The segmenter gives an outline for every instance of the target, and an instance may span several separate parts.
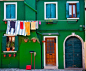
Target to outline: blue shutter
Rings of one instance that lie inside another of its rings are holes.
[[[56,4],[51,4],[51,18],[56,18]]]
[[[46,4],[46,18],[51,18],[50,15],[50,11],[51,13],[50,9],[51,11],[50,4]]]
[[[15,36],[15,51],[18,51],[18,36]]]
[[[11,15],[10,10],[10,5],[6,5],[6,19],[9,19],[10,17],[10,13]]]
[[[69,3],[66,3],[66,18],[69,18]]]
[[[15,18],[15,5],[11,4],[11,17],[12,19]]]
[[[6,36],[3,36],[2,39],[2,51],[6,51]]]
[[[75,4],[77,5],[77,18],[81,17],[80,16],[80,4],[79,3]]]

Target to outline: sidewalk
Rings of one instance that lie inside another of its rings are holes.
[[[18,68],[10,68],[10,69],[9,68],[0,68],[0,71],[82,71],[82,70],[79,69],[69,70],[69,69],[65,70],[64,69],[55,69],[55,70],[52,69],[36,69],[34,70],[33,68],[32,70],[18,69]],[[83,70],[83,71],[85,71]]]

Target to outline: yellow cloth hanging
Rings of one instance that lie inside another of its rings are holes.
[[[30,35],[30,22],[24,22],[25,24],[25,30],[27,35]]]
[[[31,22],[31,30],[36,30],[36,22]]]

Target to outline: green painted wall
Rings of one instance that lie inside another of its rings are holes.
[[[37,69],[43,68],[44,67],[43,63],[44,65],[44,60],[43,53],[44,55],[43,51],[44,53],[43,47],[44,47],[42,42],[43,38],[43,35],[37,34],[36,33],[36,32],[45,33],[57,33],[57,32],[59,33],[58,38],[58,66],[59,64],[58,68],[61,69],[65,68],[64,67],[63,54],[63,43],[65,38],[69,35],[71,35],[72,32],[76,32],[74,33],[78,35],[83,39],[83,41],[85,40],[84,36],[85,32],[84,34],[84,29],[81,27],[83,30],[80,31],[80,25],[82,25],[82,27],[85,23],[84,16],[85,18],[84,7],[84,0],[71,0],[74,1],[79,1],[80,3],[80,20],[79,18],[78,22],[72,21],[73,22],[61,21],[57,21],[57,23],[55,24],[46,24],[45,20],[44,19],[44,2],[52,2],[52,0],[40,0],[36,2],[36,0],[25,0],[27,3],[29,5],[36,10],[37,9],[37,13],[36,13],[25,5],[23,1],[18,1],[17,4],[17,20],[42,20],[42,22],[40,26],[39,24],[39,29],[36,31],[31,31],[31,35],[27,37],[31,39],[32,37],[37,36],[38,36],[38,37],[40,41],[40,45],[38,42],[34,43],[32,41],[27,43],[26,44],[23,40],[24,37],[23,36],[19,36],[19,49],[15,58],[13,57],[9,58],[9,57],[4,58],[3,56],[3,52],[1,50],[2,37],[5,33],[7,27],[7,23],[6,25],[2,20],[4,19],[4,2],[2,1],[0,1],[0,40],[1,38],[0,43],[0,67],[14,67],[24,69],[26,68],[26,65],[30,65],[31,64],[31,53],[30,55],[29,51],[33,50],[37,52],[36,58],[35,59],[35,63],[36,61],[35,65]],[[53,0],[53,2],[58,2],[58,20],[67,20],[66,17],[66,1],[70,1],[68,0]],[[32,63],[32,68],[34,68],[34,55],[32,58],[33,58]],[[37,7],[36,6],[37,3]],[[41,53],[42,51],[42,55]],[[41,58],[42,56],[42,60]],[[72,23],[74,24],[71,24]],[[41,66],[42,64],[42,67]]]
[[[25,20],[36,20],[36,15],[35,11],[34,11],[31,9],[26,5],[25,6]],[[36,0],[25,0],[26,3],[34,9],[36,9]]]
[[[0,40],[0,67],[2,67],[2,68],[4,67],[4,68],[19,68],[19,62],[20,60],[19,61],[20,53],[19,52],[20,52],[20,50],[18,50],[18,52],[16,53],[16,57],[13,57],[13,54],[12,54],[12,57],[10,57],[9,59],[8,54],[6,54],[7,56],[4,59],[2,50],[1,50],[2,48],[1,48],[2,46],[1,46],[2,45],[2,37],[6,32],[5,32],[7,27],[7,24],[4,23],[2,20],[4,19],[4,3],[5,1],[0,1],[0,38],[1,40]],[[19,1],[17,2],[17,18],[18,20],[24,20],[25,19],[25,15],[24,14],[25,14],[25,11],[24,11],[24,2],[23,1]],[[11,2],[11,1],[6,1],[6,2]],[[15,3],[16,1],[14,1]],[[13,1],[12,1],[13,2]],[[21,7],[22,7],[22,8]]]
[[[35,68],[40,69],[41,67],[41,47],[39,43],[38,42],[34,43],[32,41],[27,43],[26,44],[23,40],[24,37],[22,36],[18,36],[19,40],[19,49],[17,53],[16,52],[16,57],[11,57],[9,58],[7,53],[7,57],[5,58],[3,57],[3,53],[1,49],[0,47],[0,50],[0,67],[5,68],[18,68],[25,69],[26,67],[26,65],[31,65],[31,54],[28,52],[32,50],[35,51],[36,51],[37,54],[35,60],[36,61],[35,64]],[[34,11],[24,4],[24,1],[19,1],[17,3],[17,20],[35,20],[36,18],[36,13]],[[0,0],[0,26],[3,26],[1,27],[0,28],[0,40],[1,38],[0,42],[0,46],[1,48],[2,46],[1,47],[2,43],[1,45],[2,42],[2,36],[7,32],[5,32],[7,27],[7,23],[6,25],[2,20],[4,19],[4,3],[5,1],[3,1],[1,2]],[[35,0],[30,0],[32,1],[26,0],[25,1],[25,2],[33,8],[36,9],[35,5],[35,3],[36,5]],[[30,39],[33,37],[37,37],[36,32],[37,31],[31,31],[31,35],[27,38],[31,38]],[[34,68],[34,57],[33,55],[32,68]],[[6,2],[12,2],[10,1],[6,1]],[[16,2],[15,0],[14,2]]]
[[[20,68],[25,69],[26,67],[26,65],[31,65],[31,53],[28,51],[35,51],[36,52],[35,61],[35,68],[37,69],[41,69],[41,48],[40,43],[37,42],[35,43],[31,41],[28,41],[26,44],[23,39],[20,46]],[[34,30],[32,33],[31,31],[31,36],[27,37],[30,39],[33,37],[37,37],[36,32]],[[34,54],[32,54],[32,68],[34,68]],[[22,36],[22,38],[23,38],[23,37]]]
[[[34,43],[32,41],[27,43],[26,43],[22,40],[21,44],[20,45],[20,64],[19,68],[24,69],[26,68],[26,65],[31,65],[31,55],[29,52],[30,51],[35,51],[37,54],[35,60],[35,68],[37,69],[41,69],[41,47],[39,43],[38,42]],[[26,5],[25,6],[25,10],[24,8],[25,12],[25,18],[26,22],[28,20],[36,20],[36,12],[31,9]],[[30,0],[25,0],[26,3],[34,9],[36,10],[36,0],[32,0],[28,1]],[[31,39],[33,37],[37,37],[36,31],[31,31],[30,37],[29,35],[28,38]],[[34,55],[32,55],[33,56],[32,59],[32,68],[34,68]],[[20,39],[21,40],[23,37]]]
[[[74,23],[74,24],[69,24],[70,22],[68,24],[67,21],[58,21],[57,24],[46,24],[45,20],[44,20],[44,2],[58,2],[58,20],[67,20],[67,18],[66,18],[66,2],[70,0],[53,0],[53,1],[52,0],[40,0],[37,2],[37,20],[42,20],[42,23],[41,26],[39,27],[39,30],[62,30],[62,29],[65,30],[65,29],[79,29],[79,27],[80,25],[84,25],[85,24],[84,17],[85,17],[85,13],[84,13],[84,0],[72,0],[72,1],[79,1],[80,4],[80,18],[77,23],[73,21],[73,22],[70,23]],[[70,27],[70,26],[72,26]],[[70,1],[71,1],[71,0]],[[54,27],[54,28],[53,28]]]
[[[44,33],[59,33],[58,38],[58,43],[57,41],[58,45],[58,67],[59,69],[63,69],[64,68],[64,64],[63,51],[63,43],[65,39],[68,35],[71,35],[74,31],[75,33],[75,34],[80,36],[83,40],[84,42],[85,38],[84,33],[85,35],[84,30],[84,29],[82,26],[80,29],[80,25],[83,25],[81,26],[85,25],[85,20],[83,19],[85,19],[84,4],[84,0],[39,0],[37,3],[37,20],[42,20],[41,25],[39,25],[39,30],[38,28],[37,32]],[[58,2],[58,20],[57,20],[56,24],[46,24],[45,20],[44,19],[44,2]],[[79,22],[73,21],[67,21],[69,22],[65,21],[58,21],[59,20],[67,20],[66,15],[66,2],[69,1],[79,1],[80,5],[80,17],[78,21]],[[41,42],[42,48],[42,68],[44,68],[44,49],[43,42],[42,44]],[[38,34],[40,41],[42,42],[43,38],[43,35]],[[79,30],[82,29],[81,31]]]

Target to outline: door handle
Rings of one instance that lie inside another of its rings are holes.
[[[53,55],[51,54],[50,54],[48,55]]]

